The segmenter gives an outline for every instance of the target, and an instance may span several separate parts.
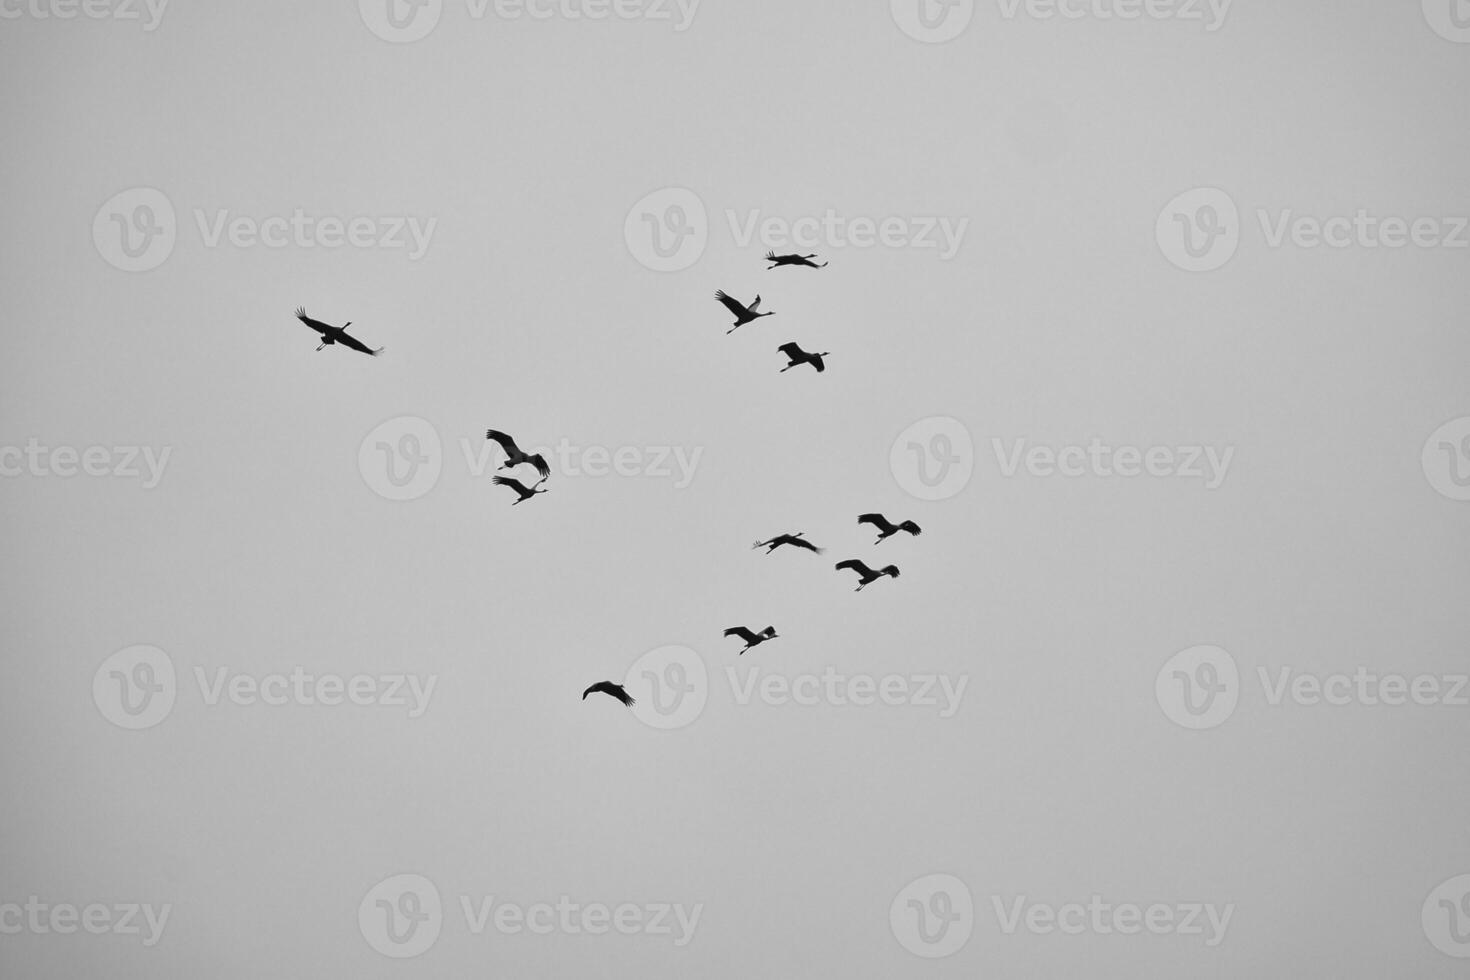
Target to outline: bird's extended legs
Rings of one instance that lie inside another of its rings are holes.
[[[316,349],[318,352],[323,349],[326,345],[325,343],[321,343]]]

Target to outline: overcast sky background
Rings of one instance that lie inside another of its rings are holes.
[[[427,39],[397,46],[373,36],[353,3],[177,4],[151,33],[132,21],[0,21],[5,229],[0,234],[0,443],[173,447],[163,481],[24,475],[0,481],[4,525],[0,901],[172,903],[158,946],[119,936],[0,935],[0,972],[19,977],[875,976],[1460,976],[1419,927],[1424,896],[1470,866],[1466,708],[1269,706],[1255,671],[1464,673],[1467,506],[1434,492],[1419,463],[1429,433],[1469,411],[1465,250],[1267,248],[1254,211],[1444,217],[1470,213],[1470,48],[1436,36],[1415,2],[1238,2],[1215,33],[1198,22],[1005,19],[993,3],[945,45],[911,40],[878,0],[705,0],[684,33],[667,22],[472,19],[457,1]],[[702,449],[691,486],[666,477],[553,478],[529,505],[467,471],[458,445],[495,425],[529,444]],[[961,252],[819,246],[828,269],[765,271],[761,245],[734,242],[724,212],[795,217],[968,217]],[[1198,937],[1002,934],[990,899],[1111,901],[1236,903],[1226,942],[1208,950]],[[460,894],[528,904],[565,895],[580,903],[704,903],[696,938],[468,934]],[[1084,444],[1095,435],[1115,445],[1235,447],[1227,480],[1002,477],[990,440]],[[728,667],[968,677],[962,708],[737,705],[724,672]],[[290,672],[439,675],[423,717],[393,707],[205,705],[191,671]],[[437,218],[430,250],[206,248],[193,211],[265,218],[302,208],[314,215]],[[667,643],[693,647],[710,670],[709,706],[689,727],[662,733],[584,689]],[[1186,732],[1154,700],[1155,674],[1174,653],[1202,643],[1230,650],[1244,678],[1239,710],[1217,730]],[[965,880],[978,907],[973,939],[947,960],[917,960],[891,933],[888,905],[911,880],[935,872]],[[1169,198],[1200,185],[1225,189],[1241,209],[1245,235],[1228,266],[1194,275],[1169,264],[1154,236]],[[384,877],[425,874],[447,904],[443,935],[420,958],[385,959],[358,933],[357,904]],[[90,697],[93,674],[110,654],[156,644],[179,669],[178,704],[159,726],[135,733],[110,725]],[[358,472],[358,445],[380,423],[406,414],[431,421],[446,446],[439,485],[414,502],[385,501]],[[709,248],[686,271],[650,272],[624,244],[624,218],[640,197],[669,186],[692,189],[710,210]],[[917,501],[889,471],[894,437],[932,415],[960,418],[975,439],[974,479],[951,500]],[[178,211],[178,245],[152,272],[119,272],[93,246],[93,215],[117,192],[159,188]],[[388,352],[321,351],[292,313],[298,305]],[[857,594],[831,563],[848,557],[897,562],[904,574]],[[926,533],[873,547],[858,513],[917,519]],[[778,312],[731,336],[716,288]],[[783,638],[739,659],[724,627],[771,623]],[[753,553],[752,540],[801,529],[828,553]],[[779,370],[788,340],[832,354],[826,374]]]

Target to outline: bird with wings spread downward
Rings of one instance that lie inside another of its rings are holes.
[[[859,560],[851,559],[835,564],[836,570],[853,570],[859,575],[860,582],[855,591],[861,591],[862,589],[885,576],[898,577],[900,573],[898,567],[894,565],[889,565],[879,570],[875,571]]]
[[[315,350],[319,351],[326,346],[338,344],[375,357],[382,353],[385,348],[372,349],[346,333],[347,327],[351,325],[351,321],[340,327],[335,327],[308,316],[304,308],[298,308],[295,315],[302,322],[321,335],[321,342]]]
[[[918,536],[921,532],[921,528],[912,520],[907,520],[899,524],[894,524],[878,513],[862,514],[858,519],[858,524],[871,524],[879,531],[879,537],[875,543],[879,543],[900,531],[904,531],[914,536]]]
[[[786,355],[789,362],[787,366],[781,370],[781,373],[803,364],[810,364],[819,374],[825,371],[824,357],[830,356],[830,352],[812,353],[805,352],[796,342],[790,342],[777,348],[779,352]]]
[[[512,437],[501,431],[490,429],[486,431],[486,438],[496,442],[505,454],[506,459],[499,469],[510,469],[522,464],[530,464],[543,479],[549,477],[550,469],[543,454],[527,454],[520,449]]]
[[[628,694],[624,686],[608,681],[604,681],[589,686],[584,692],[581,699],[585,701],[589,694],[596,693],[605,694],[617,700],[626,706],[630,706],[635,703],[635,699]]]

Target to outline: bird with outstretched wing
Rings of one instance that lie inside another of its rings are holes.
[[[582,698],[584,702],[591,693],[600,693],[605,694],[617,700],[627,707],[635,703],[635,699],[629,695],[623,686],[609,681],[604,681],[589,686],[583,693]]]

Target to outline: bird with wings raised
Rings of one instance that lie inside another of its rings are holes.
[[[894,524],[878,513],[862,514],[858,519],[857,523],[873,525],[880,533],[875,545],[901,531],[905,531],[914,536],[921,534],[921,529],[913,520],[906,520],[900,524]]]
[[[617,700],[627,707],[635,703],[635,699],[629,695],[623,685],[616,684],[610,681],[603,681],[590,686],[583,692],[582,700],[586,700],[589,694],[596,693],[605,694]]]
[[[820,269],[825,267],[830,263],[826,262],[817,264],[809,260],[816,258],[815,254],[802,255],[790,254],[777,256],[772,250],[767,252],[766,261],[774,263],[768,267],[768,271],[783,266],[803,266]]]
[[[758,634],[745,627],[734,627],[724,630],[723,635],[727,637],[732,636],[738,637],[744,641],[745,645],[739,653],[741,654],[761,644],[778,637],[774,626],[769,626]]]
[[[752,546],[755,550],[766,546],[768,555],[783,545],[805,549],[819,554],[824,553],[823,549],[804,539],[805,532],[797,532],[793,534],[783,534],[766,541],[758,541]]]
[[[510,469],[522,464],[530,464],[543,479],[549,477],[550,468],[542,453],[528,454],[522,451],[511,436],[497,430],[491,429],[486,431],[486,438],[495,442],[500,446],[506,457],[505,462],[501,464],[500,469]]]
[[[825,366],[823,357],[830,356],[830,352],[812,353],[805,352],[796,342],[790,342],[777,348],[779,352],[784,353],[790,361],[785,368],[781,369],[781,373],[803,364],[809,364],[819,373],[824,372]]]
[[[755,321],[761,317],[774,315],[774,312],[758,312],[762,300],[758,294],[751,304],[747,307],[721,290],[716,292],[715,298],[727,308],[736,318],[734,324],[727,334],[742,326]]]
[[[321,342],[315,350],[319,351],[329,345],[340,344],[349,348],[375,357],[382,353],[385,348],[372,349],[346,333],[347,327],[351,326],[351,321],[340,327],[335,327],[308,316],[304,308],[298,308],[295,315],[302,322],[321,335]]]
[[[541,484],[545,482],[545,477],[532,486],[528,487],[515,478],[496,476],[491,479],[494,485],[507,487],[517,492],[518,498],[512,505],[513,506],[531,499],[536,495],[548,492],[547,488],[542,488]]]
[[[889,565],[877,571],[870,568],[860,560],[851,559],[836,564],[835,569],[840,570],[853,570],[859,575],[860,583],[854,591],[858,591],[886,576],[890,576],[896,579],[901,573],[896,565]]]

